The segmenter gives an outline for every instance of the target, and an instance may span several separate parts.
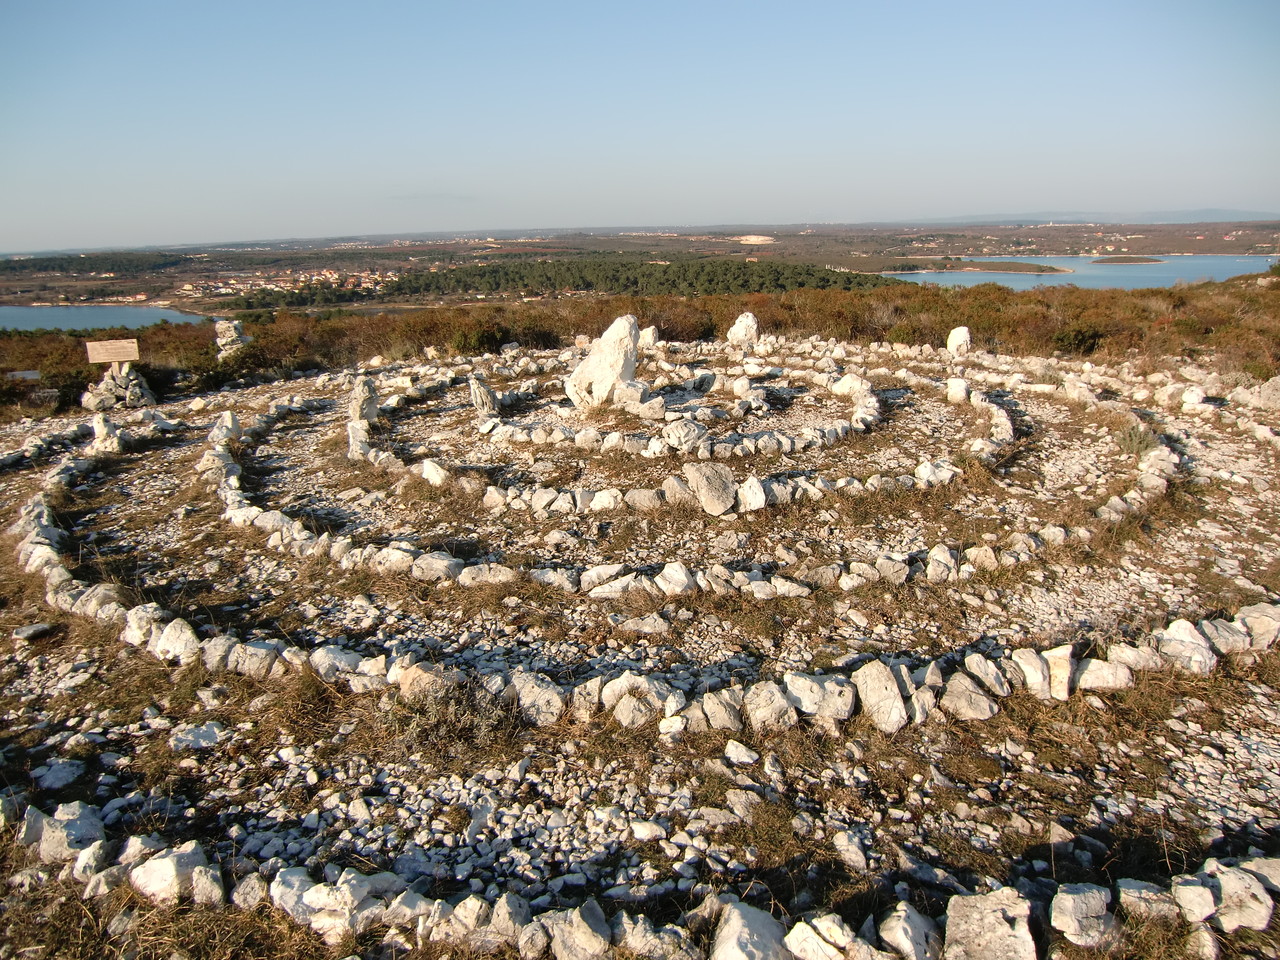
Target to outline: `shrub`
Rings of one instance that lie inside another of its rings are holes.
[[[1099,346],[1104,336],[1103,331],[1093,324],[1074,324],[1053,334],[1052,341],[1055,348],[1064,352],[1082,355],[1092,354]]]

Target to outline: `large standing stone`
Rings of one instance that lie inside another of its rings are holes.
[[[698,462],[685,464],[682,469],[692,491],[704,511],[713,516],[719,516],[733,509],[737,498],[738,489],[731,470],[722,464]]]
[[[971,347],[971,335],[968,326],[961,326],[952,329],[949,333],[946,346],[949,353],[954,357],[962,356],[968,353]]]
[[[233,319],[220,319],[215,322],[215,343],[218,350],[218,361],[226,360],[253,339],[243,333],[242,321]]]
[[[354,384],[348,407],[348,420],[352,421],[361,420],[371,423],[376,422],[379,416],[379,408],[377,392],[374,382],[371,377],[362,377]]]
[[[752,312],[745,312],[739,315],[727,333],[726,339],[730,344],[740,347],[750,347],[757,341],[759,334],[759,327],[758,320]]]
[[[1030,904],[1015,888],[1007,887],[989,894],[969,896],[953,896],[948,903],[944,960],[1037,960],[1036,946],[1029,927]]]
[[[853,673],[850,678],[857,688],[863,711],[877,728],[885,733],[895,733],[908,723],[909,718],[895,679],[889,668],[879,660],[872,660]]]
[[[572,403],[579,409],[587,409],[601,406],[610,400],[615,384],[634,379],[637,361],[639,330],[636,318],[630,314],[616,319],[598,340],[594,342],[588,355],[578,366],[565,384],[565,391]]]
[[[473,375],[468,378],[468,382],[471,402],[480,418],[492,418],[499,416],[499,404],[496,394],[478,377]]]

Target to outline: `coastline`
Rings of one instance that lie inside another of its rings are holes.
[[[1013,276],[1043,276],[1073,274],[1077,271],[1067,268],[1054,268],[1046,270],[987,270],[975,267],[965,267],[958,269],[936,269],[924,268],[908,271],[878,271],[876,275],[901,277],[919,274],[987,273],[996,275]]]

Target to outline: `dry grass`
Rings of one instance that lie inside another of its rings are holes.
[[[326,947],[312,932],[297,925],[281,912],[263,908],[248,912],[189,907],[160,908],[123,888],[105,898],[89,902],[81,900],[79,883],[44,882],[25,894],[7,896],[0,918],[0,956],[37,960],[271,960],[332,960],[350,953],[351,943],[336,949]],[[6,877],[25,864],[25,852],[10,842],[0,849],[0,869]],[[113,936],[110,927],[122,917],[133,919],[123,934]]]
[[[524,723],[516,706],[491,694],[475,680],[466,682],[433,696],[398,701],[388,709],[381,709],[368,698],[359,699],[345,715],[357,726],[343,750],[370,758],[375,763],[409,763],[414,756],[420,754],[442,769],[459,771],[510,764],[521,755],[521,747],[527,741]]]

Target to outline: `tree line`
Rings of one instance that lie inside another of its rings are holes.
[[[122,251],[78,255],[74,254],[37,257],[0,259],[0,274],[49,273],[114,273],[118,275],[133,275],[170,268],[187,263],[191,258],[181,255],[169,253],[127,252]]]
[[[596,291],[609,294],[642,296],[780,293],[802,288],[846,290],[867,289],[899,282],[873,275],[839,272],[804,264],[717,259],[683,260],[667,263],[602,258],[532,261],[466,266],[444,271],[408,273],[385,287],[385,297],[428,296],[475,293],[522,293],[526,295],[544,295],[569,291]]]

